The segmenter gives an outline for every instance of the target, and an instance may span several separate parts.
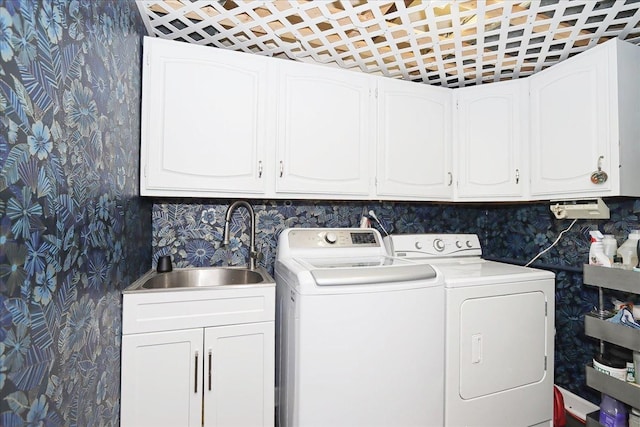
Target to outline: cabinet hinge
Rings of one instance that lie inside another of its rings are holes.
[[[148,168],[146,164],[145,165],[143,169],[144,176],[146,179],[147,175],[147,168]]]
[[[545,354],[544,361],[544,369],[546,372],[547,368],[547,357]]]

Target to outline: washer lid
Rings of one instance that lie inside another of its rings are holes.
[[[334,258],[294,259],[308,269],[318,286],[329,286],[352,285],[379,284],[395,282],[422,281],[427,280],[431,281],[437,278],[437,273],[429,264],[419,264],[392,257],[382,256],[378,257],[346,258]]]

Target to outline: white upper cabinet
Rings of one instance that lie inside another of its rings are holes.
[[[527,185],[527,158],[523,158],[527,145],[528,79],[520,79],[458,89],[454,90],[457,110],[455,139],[456,179],[457,184],[456,193],[457,198],[471,201],[494,200],[515,200],[524,198]]]
[[[640,47],[614,39],[530,77],[531,127],[531,198],[581,198],[624,195],[629,196],[640,196],[640,169],[637,163],[640,158],[640,122],[638,103],[640,96]]]
[[[144,44],[141,164],[141,194],[155,196],[208,196],[224,194],[263,194],[265,187],[265,145],[268,138],[267,110],[269,74],[272,61],[260,56],[227,51],[220,49],[154,38],[145,37]]]
[[[321,65],[309,64],[160,39],[144,37],[141,149],[141,196],[281,198],[488,201],[545,200],[640,195],[640,109],[640,47],[614,39],[524,79],[457,89],[449,89],[387,78]]]
[[[372,115],[372,90],[374,79],[369,75],[322,66],[278,60],[278,99],[276,173],[276,193],[294,193],[304,195],[337,195],[359,198],[371,195],[373,138],[375,125]]]
[[[385,198],[451,199],[452,195],[453,172],[451,163],[452,91],[448,89],[386,78],[378,78],[378,110],[377,114],[378,138],[376,169],[376,194]]]

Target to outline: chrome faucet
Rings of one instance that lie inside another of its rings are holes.
[[[223,239],[222,244],[226,246],[230,243],[230,223],[232,214],[235,209],[240,206],[244,206],[248,211],[250,215],[251,223],[250,245],[249,254],[249,261],[248,265],[251,270],[255,270],[256,266],[256,259],[260,258],[255,247],[255,236],[256,232],[255,225],[255,213],[251,205],[246,201],[234,201],[228,208],[226,212]]]

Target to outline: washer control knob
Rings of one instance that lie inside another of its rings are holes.
[[[438,238],[434,240],[433,245],[436,250],[436,251],[441,252],[445,249],[445,244],[443,240]]]
[[[423,246],[422,242],[418,241],[416,241],[415,244],[416,249],[420,250],[424,247]]]
[[[456,241],[456,247],[460,249],[463,246],[461,241]]]
[[[466,245],[468,248],[472,248],[473,246],[472,242],[469,240],[466,241]]]
[[[335,244],[337,240],[337,237],[335,233],[331,232],[327,232],[324,238],[327,243],[331,244]]]

